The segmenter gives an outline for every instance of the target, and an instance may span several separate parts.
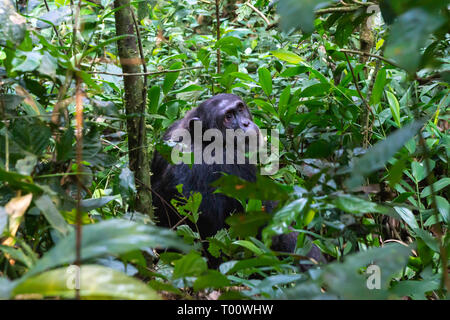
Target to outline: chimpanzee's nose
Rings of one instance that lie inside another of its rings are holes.
[[[250,121],[248,120],[243,120],[242,122],[243,126],[247,128],[250,124]]]

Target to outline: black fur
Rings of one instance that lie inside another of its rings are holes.
[[[242,212],[243,208],[238,201],[221,194],[215,194],[211,183],[220,178],[223,173],[234,175],[251,182],[256,181],[256,165],[244,164],[194,164],[191,169],[187,164],[171,165],[156,151],[152,163],[152,173],[151,182],[154,193],[153,199],[156,210],[155,214],[161,226],[172,227],[178,223],[182,218],[170,204],[170,200],[178,195],[176,185],[183,184],[183,195],[187,198],[192,191],[200,192],[203,199],[199,209],[201,213],[197,225],[202,239],[213,235],[219,230],[226,227],[225,219],[234,212]],[[224,131],[226,126],[223,125],[223,116],[224,110],[238,106],[244,108],[229,127],[235,129],[239,128],[251,128],[259,132],[259,128],[253,123],[251,114],[243,101],[237,96],[230,94],[219,94],[207,100],[194,109],[188,112],[184,118],[174,123],[167,131],[164,136],[164,140],[169,140],[177,128],[191,129],[192,121],[202,120],[203,129],[215,128]],[[295,251],[297,233],[293,232],[287,235],[282,235],[274,238],[274,244],[273,249],[283,251],[291,252]],[[312,255],[321,251],[314,246]],[[271,202],[265,206],[270,210]],[[246,123],[245,127],[240,124]]]
[[[183,184],[183,193],[187,198],[192,191],[202,193],[203,200],[199,209],[201,214],[197,225],[202,239],[213,235],[219,230],[226,227],[225,220],[232,212],[242,212],[243,208],[236,200],[220,194],[213,194],[214,188],[209,185],[221,177],[222,173],[234,175],[251,182],[256,181],[256,169],[254,165],[246,164],[239,165],[235,164],[193,164],[191,169],[187,164],[171,165],[157,152],[155,152],[151,169],[153,174],[151,180],[152,188],[155,194],[154,199],[155,212],[161,226],[173,227],[181,218],[170,205],[170,200],[179,194],[176,189],[177,184]],[[230,94],[219,94],[205,101],[198,107],[188,112],[184,118],[174,123],[165,133],[164,139],[169,140],[173,131],[178,128],[189,129],[193,120],[201,119],[204,130],[216,128],[224,132],[225,127],[222,123],[224,109],[243,104],[245,111],[236,122],[251,121],[250,127],[257,128],[245,103],[237,96]],[[234,129],[238,129],[239,123],[232,125]]]

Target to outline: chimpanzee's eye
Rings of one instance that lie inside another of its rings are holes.
[[[227,120],[231,120],[233,116],[231,112],[227,112],[225,116]]]
[[[239,112],[243,112],[244,111],[244,107],[243,104],[239,104],[238,106],[238,110]]]

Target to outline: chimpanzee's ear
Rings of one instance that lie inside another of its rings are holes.
[[[202,120],[198,117],[194,117],[189,120],[189,130],[191,134],[191,136],[194,132],[194,125],[195,121],[200,121]]]

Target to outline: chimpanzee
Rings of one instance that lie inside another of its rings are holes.
[[[256,166],[248,162],[242,163],[215,163],[209,164],[202,162],[189,165],[184,163],[176,164],[169,164],[159,153],[155,152],[151,169],[153,174],[151,180],[155,210],[155,215],[159,220],[158,225],[172,227],[178,224],[183,217],[179,215],[169,202],[179,194],[175,186],[182,184],[183,196],[188,197],[191,192],[200,192],[202,196],[202,201],[199,209],[200,215],[197,226],[202,239],[214,235],[219,230],[226,227],[225,219],[232,213],[242,212],[243,208],[238,201],[219,193],[215,193],[211,183],[219,179],[223,173],[234,175],[251,182],[256,182]],[[202,133],[209,129],[218,129],[226,136],[225,129],[230,129],[256,133],[257,139],[261,138],[258,126],[253,122],[251,113],[245,103],[238,96],[231,94],[218,94],[200,104],[197,108],[190,110],[183,119],[176,121],[166,132],[163,139],[179,142],[175,136],[178,129],[183,129],[191,134],[191,139],[194,134],[196,122],[201,121]],[[296,233],[274,238],[274,250],[293,252],[296,245]],[[320,250],[314,246],[309,255],[316,260],[321,260]],[[184,222],[189,223],[186,218]],[[195,149],[192,145],[191,150]],[[205,147],[204,143],[201,148]]]

